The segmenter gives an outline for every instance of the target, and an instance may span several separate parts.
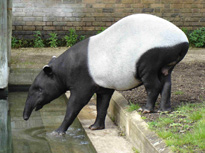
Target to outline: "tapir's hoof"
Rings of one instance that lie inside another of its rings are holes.
[[[105,127],[103,126],[98,126],[92,125],[88,127],[90,128],[88,129],[94,130],[98,130],[105,129]]]
[[[143,110],[144,109],[140,108],[139,107],[138,112],[142,112]]]
[[[149,113],[153,112],[147,109],[144,109],[142,113],[144,114]]]
[[[56,136],[63,136],[67,133],[58,131],[53,131],[51,134],[51,135]]]
[[[144,113],[142,114],[151,113],[154,111],[144,108],[146,109],[140,108],[139,107],[138,111]]]

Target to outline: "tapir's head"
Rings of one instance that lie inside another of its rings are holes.
[[[38,75],[35,79],[29,90],[28,95],[25,106],[24,110],[23,115],[24,120],[28,120],[33,110],[35,109],[36,111],[42,108],[44,105],[49,103],[54,99],[58,97],[64,92],[62,86],[62,85],[60,82],[60,80],[53,70],[52,66],[46,65],[43,69]]]

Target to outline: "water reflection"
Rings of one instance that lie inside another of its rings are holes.
[[[65,97],[63,96],[59,98],[51,103],[47,105],[41,110],[36,112],[34,111],[28,121],[24,121],[22,117],[23,110],[27,94],[28,93],[22,92],[13,92],[9,94],[10,113],[11,119],[12,136],[13,144],[13,152],[16,153],[75,153],[89,153],[96,152],[84,131],[84,130],[77,119],[67,131],[65,136],[61,136],[51,135],[52,131],[58,128],[62,121],[66,110]]]

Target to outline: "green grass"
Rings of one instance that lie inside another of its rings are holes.
[[[138,110],[140,108],[138,104],[133,104],[135,103],[130,102],[130,104],[127,110],[130,112],[135,111],[133,110]]]
[[[148,119],[146,118],[148,117],[142,116],[140,117],[144,120]]]
[[[168,147],[169,146],[175,152],[185,153],[185,152],[189,153],[196,152],[205,152],[205,102],[204,102],[200,104],[184,104],[178,108],[177,109],[177,110],[169,114],[164,115],[162,114],[159,119],[148,123],[150,128],[151,129],[155,131],[160,137],[164,139]]]
[[[140,153],[134,146],[132,149],[134,153]]]
[[[183,95],[184,93],[185,92],[178,90],[180,91],[175,91],[174,94],[177,95]]]

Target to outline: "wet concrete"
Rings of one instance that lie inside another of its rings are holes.
[[[101,130],[90,130],[88,127],[94,123],[96,116],[96,105],[95,98],[92,98],[89,103],[88,105],[87,105],[83,108],[78,116],[78,120],[79,119],[89,138],[93,144],[95,148],[98,153],[132,153],[133,151],[131,143],[123,136],[122,137],[123,133],[120,130],[107,115],[105,125],[106,126],[105,129]],[[67,92],[66,94],[68,98],[70,96],[69,92]]]

